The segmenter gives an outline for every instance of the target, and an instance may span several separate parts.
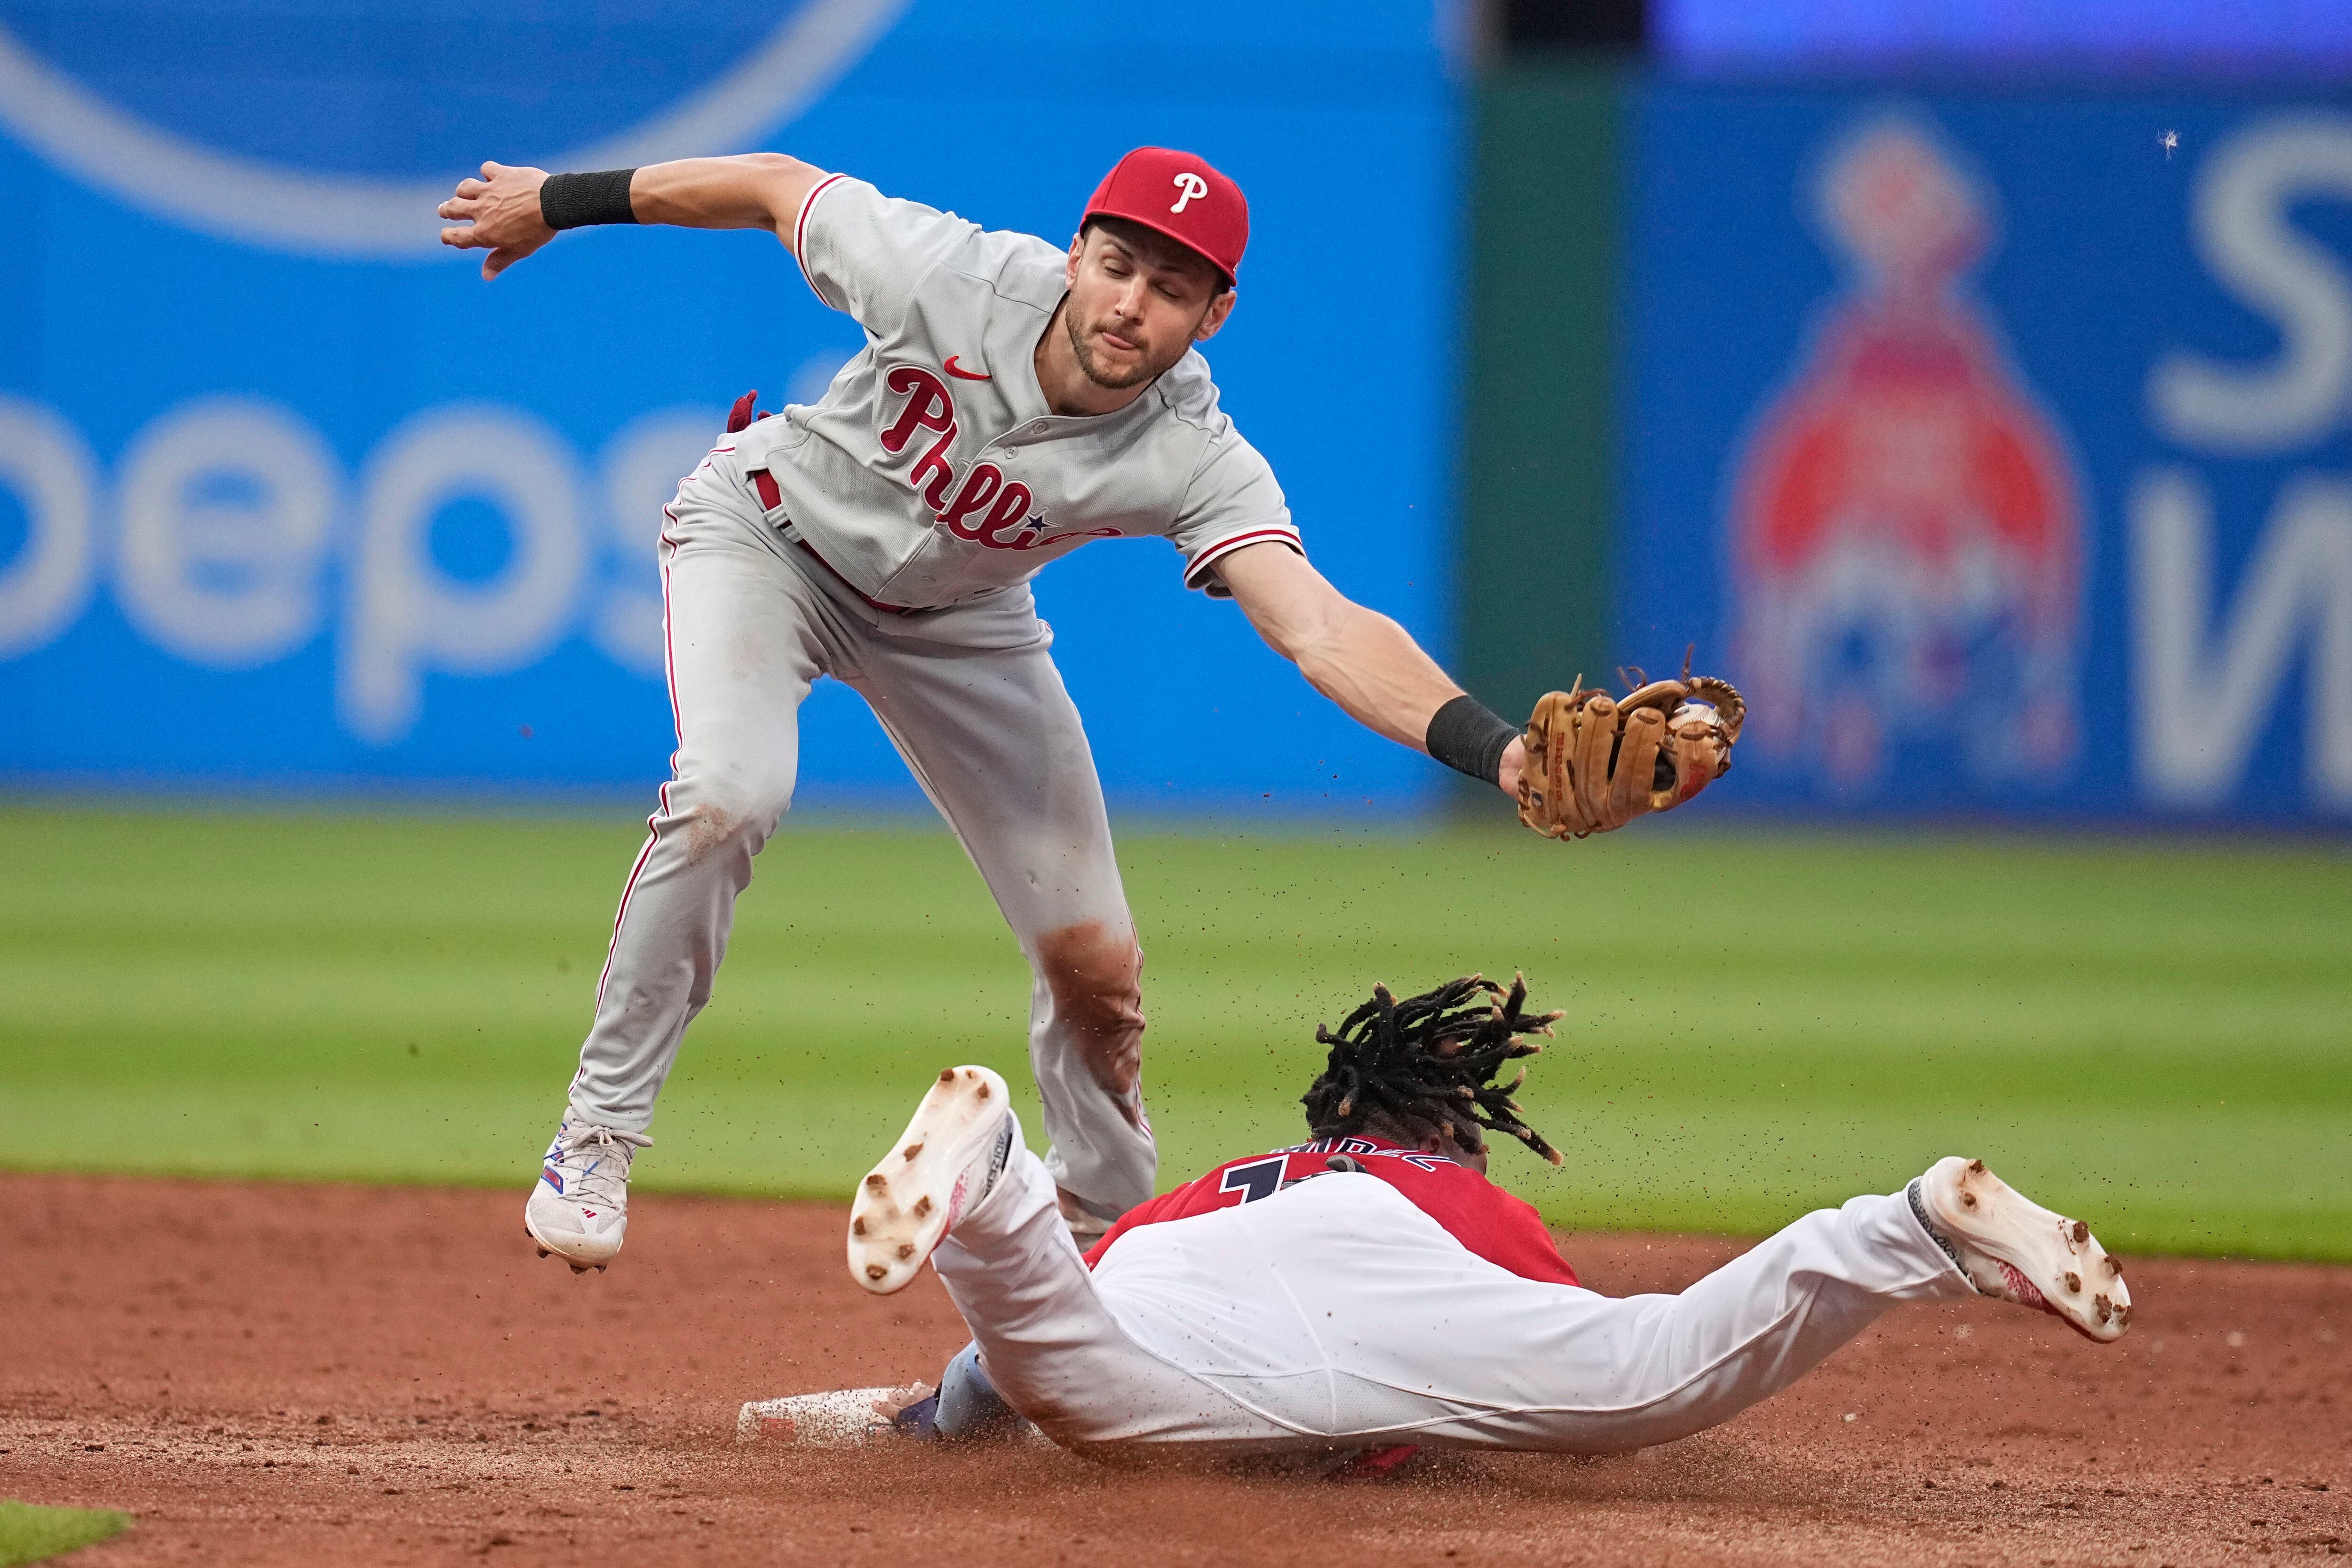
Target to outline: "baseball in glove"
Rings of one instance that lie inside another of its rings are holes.
[[[1745,702],[1729,682],[1689,674],[1686,660],[1684,677],[1646,683],[1638,669],[1627,675],[1632,690],[1620,699],[1577,683],[1574,690],[1549,693],[1538,701],[1524,735],[1526,755],[1518,785],[1521,821],[1549,838],[1580,837],[1619,828],[1646,813],[1670,810],[1692,799],[1727,770],[1745,715]]]

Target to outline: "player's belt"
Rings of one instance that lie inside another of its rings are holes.
[[[860,591],[803,538],[794,537],[793,542],[866,604],[877,611],[902,615],[917,612],[917,607],[896,606],[876,600]],[[782,505],[780,488],[770,471],[762,468],[749,471],[748,476],[753,484],[764,508],[772,512]]]

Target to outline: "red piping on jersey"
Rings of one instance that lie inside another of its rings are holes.
[[[888,604],[870,597],[858,589],[804,539],[794,539],[795,543],[829,573],[870,608],[886,612],[903,615],[918,612],[919,607],[906,607]],[[763,468],[750,471],[748,476],[751,480],[764,508],[772,511],[782,505],[780,489],[771,472]]]
[[[805,231],[811,212],[819,197],[835,183],[847,177],[840,172],[828,176],[813,188],[805,198],[796,217],[792,249],[804,279],[822,303],[828,308],[834,308],[832,302],[826,299],[809,274],[803,254]]]
[[[1197,559],[1186,574],[1186,583],[1190,587],[1203,571],[1224,555],[1246,544],[1270,539],[1281,540],[1305,556],[1303,543],[1295,529],[1268,528],[1252,530],[1234,536],[1213,546]]]

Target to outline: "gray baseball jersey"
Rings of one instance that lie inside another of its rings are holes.
[[[793,247],[819,298],[859,321],[868,340],[814,406],[794,405],[740,435],[737,456],[746,471],[766,468],[779,495],[770,520],[804,541],[859,592],[888,607],[933,608],[961,602],[1028,580],[1047,561],[1097,538],[1166,537],[1184,554],[1186,584],[1223,596],[1213,565],[1231,550],[1265,540],[1303,548],[1271,467],[1223,413],[1206,360],[1192,350],[1125,410],[1097,417],[1053,414],[1034,371],[1033,351],[1066,290],[1066,252],[1034,236],[988,230],[840,174],[820,183],[803,204]]]

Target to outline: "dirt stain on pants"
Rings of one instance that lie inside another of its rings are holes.
[[[693,809],[687,821],[686,862],[688,866],[698,865],[725,844],[735,830],[735,821],[727,811],[714,805],[703,804]]]
[[[1056,1019],[1066,1026],[1093,1080],[1112,1097],[1131,1126],[1143,1127],[1139,1082],[1141,1040],[1147,1022],[1140,1005],[1139,973],[1143,957],[1129,931],[1092,920],[1050,931],[1037,940],[1037,964],[1054,1001]]]

